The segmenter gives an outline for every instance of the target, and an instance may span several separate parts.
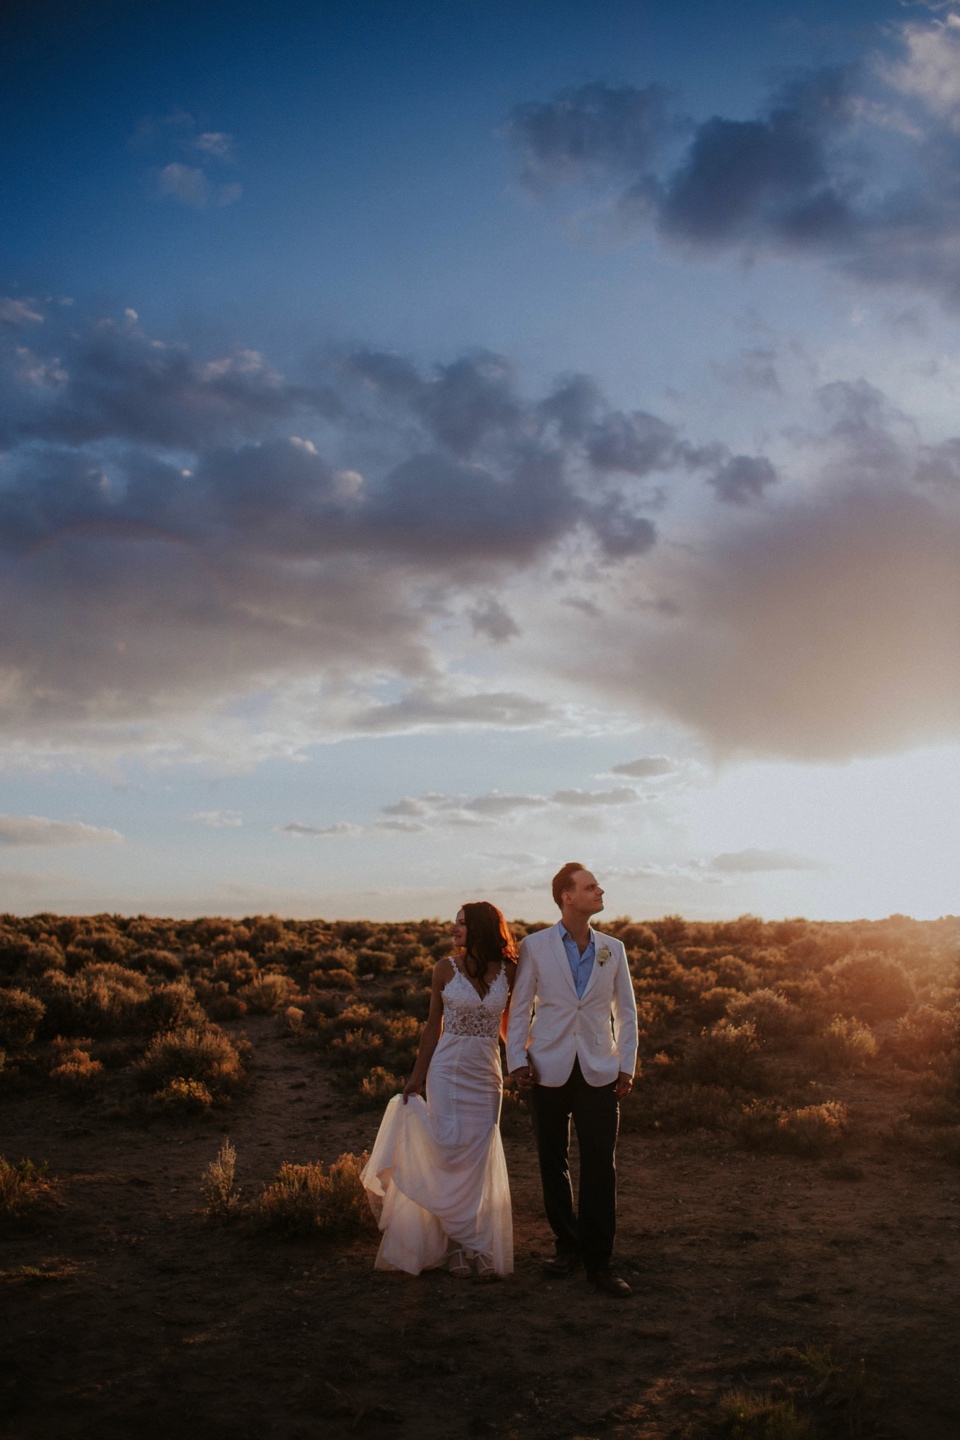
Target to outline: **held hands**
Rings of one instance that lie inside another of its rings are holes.
[[[510,1078],[516,1083],[518,1090],[523,1091],[531,1090],[537,1083],[536,1073],[530,1064],[526,1064],[510,1072]]]

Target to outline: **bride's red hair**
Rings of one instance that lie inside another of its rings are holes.
[[[488,969],[493,965],[516,960],[517,946],[508,924],[500,910],[490,902],[480,901],[463,904],[462,908],[466,930],[464,965],[467,973],[479,986],[482,994],[487,990],[485,977]]]

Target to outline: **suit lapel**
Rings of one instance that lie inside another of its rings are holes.
[[[561,925],[559,921],[553,928],[551,939],[553,952],[557,962],[561,968],[566,981],[574,999],[578,999],[575,984],[561,933]]]
[[[596,981],[600,967],[599,958],[599,952],[603,947],[603,942],[601,936],[591,926],[591,932],[594,942],[594,962],[584,990],[582,999],[585,1000],[590,993]]]

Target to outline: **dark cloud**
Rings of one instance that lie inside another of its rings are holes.
[[[475,607],[468,612],[474,632],[485,635],[496,644],[501,644],[519,635],[520,631],[514,619],[504,606],[494,596],[487,596]]]
[[[664,235],[708,247],[768,238],[794,247],[833,245],[848,240],[854,224],[848,191],[831,172],[828,143],[849,126],[855,110],[847,73],[828,69],[792,85],[777,98],[767,114],[757,120],[733,121],[714,116],[697,128],[684,161],[662,187],[657,220]]]
[[[953,309],[960,305],[960,191],[956,184],[960,152],[960,93],[951,78],[960,64],[960,31],[951,18],[913,21],[887,33],[884,54],[864,57],[863,65],[823,69],[793,78],[754,118],[709,117],[687,128],[688,140],[678,158],[675,145],[684,123],[672,119],[662,90],[592,84],[564,93],[552,102],[520,105],[513,113],[507,133],[520,158],[520,178],[535,190],[587,182],[624,227],[654,228],[666,243],[681,245],[691,252],[819,256],[862,282],[904,285],[936,296]]]
[[[738,356],[729,362],[715,363],[711,366],[714,374],[725,383],[744,392],[756,394],[780,394],[781,387],[776,365],[776,352],[769,348],[755,348],[742,351]]]
[[[706,482],[714,487],[718,499],[727,503],[742,505],[761,498],[765,490],[777,481],[777,473],[771,462],[764,457],[752,457],[744,455],[736,455],[727,460]]]
[[[628,177],[650,164],[664,140],[678,128],[668,113],[668,93],[656,84],[641,90],[628,86],[615,88],[598,81],[564,92],[551,102],[519,104],[511,114],[508,127],[509,140],[522,157],[521,180],[531,188],[607,175],[611,171]]]
[[[681,766],[663,755],[641,757],[635,760],[619,764],[612,767],[612,774],[620,774],[635,778],[655,778],[676,773]]]
[[[656,542],[649,477],[717,463],[720,447],[693,448],[674,427],[644,411],[614,412],[588,377],[566,377],[543,398],[525,399],[507,360],[481,351],[424,372],[402,357],[366,350],[319,366],[308,383],[289,380],[253,350],[207,359],[145,335],[132,310],[122,320],[87,324],[10,301],[0,350],[0,397],[5,454],[0,482],[0,576],[5,587],[0,617],[0,715],[16,727],[155,716],[284,677],[321,674],[340,687],[349,673],[402,676],[411,686],[401,700],[353,708],[358,729],[375,731],[419,724],[530,724],[542,720],[548,708],[511,692],[478,697],[437,688],[428,627],[436,613],[465,613],[477,633],[501,643],[520,633],[496,587],[576,536],[604,566],[646,554]]]

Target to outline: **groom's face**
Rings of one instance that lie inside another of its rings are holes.
[[[603,909],[603,891],[592,873],[585,870],[579,870],[571,878],[569,886],[563,895],[568,909],[585,917],[595,914]]]

